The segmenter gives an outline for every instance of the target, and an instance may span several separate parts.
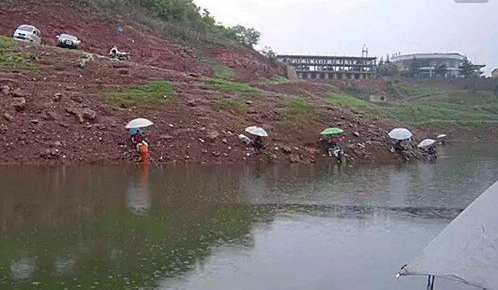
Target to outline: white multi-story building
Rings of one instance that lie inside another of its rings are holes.
[[[417,61],[419,65],[419,70],[418,77],[427,77],[431,78],[437,76],[437,68],[443,66],[446,68],[445,73],[442,77],[455,78],[463,77],[461,66],[464,62],[466,58],[464,55],[457,53],[419,53],[415,54],[397,55],[391,58],[391,62],[397,65],[400,71],[409,71],[411,66],[412,62]],[[475,69],[480,69],[486,66],[483,65],[474,65]]]

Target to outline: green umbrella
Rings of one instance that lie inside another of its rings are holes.
[[[344,133],[344,131],[342,129],[338,128],[329,128],[327,129],[322,132],[321,131],[321,135],[338,135]]]

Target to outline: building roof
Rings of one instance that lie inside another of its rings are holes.
[[[306,58],[325,59],[360,59],[375,60],[378,58],[374,57],[369,57],[349,56],[342,56],[324,55],[278,55],[277,58],[295,58],[293,59],[300,58]]]
[[[390,61],[396,62],[397,61],[410,60],[414,58],[421,59],[452,59],[459,60],[463,61],[466,57],[463,55],[459,53],[415,53],[413,54],[409,54],[393,56]]]

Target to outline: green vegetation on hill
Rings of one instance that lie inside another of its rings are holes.
[[[15,49],[20,43],[10,38],[5,38],[7,37],[0,36],[0,70],[28,69],[33,68],[33,64],[31,63],[28,55],[15,51]]]
[[[476,126],[494,123],[498,124],[498,97],[490,93],[486,92],[469,93],[464,91],[447,93],[442,95],[420,98],[414,98],[398,102],[384,108],[391,114],[413,125],[429,125],[445,127],[450,126],[462,127],[471,126]]]
[[[483,92],[471,93],[464,91],[449,91],[426,97],[421,96],[409,98],[385,104],[374,104],[346,94],[334,94],[326,96],[325,100],[332,104],[347,108],[355,112],[372,116],[388,118],[396,118],[410,125],[419,126],[446,127],[464,127],[475,126],[498,123],[498,96],[494,95],[490,92]]]
[[[241,100],[225,99],[221,99],[216,102],[216,104],[217,108],[230,113],[234,115],[242,115],[246,114],[247,108],[247,106],[245,102]]]
[[[325,97],[325,101],[331,104],[339,106],[348,108],[353,111],[358,113],[365,114],[370,114],[385,115],[385,112],[382,107],[352,96],[347,94],[330,94]]]
[[[108,100],[110,104],[119,107],[130,107],[134,106],[141,107],[154,108],[155,104],[169,100],[174,97],[173,85],[169,81],[163,80],[157,80],[147,84],[136,86],[127,86],[108,93]]]
[[[260,33],[253,28],[249,28],[239,25],[232,27],[225,27],[217,22],[207,9],[202,9],[195,4],[193,0],[68,0],[73,6],[82,7],[92,7],[97,9],[103,14],[114,20],[116,15],[127,17],[130,20],[134,20],[154,26],[160,30],[170,34],[180,41],[189,42],[202,40],[219,41],[226,43],[239,44],[251,47],[259,42]]]
[[[261,95],[261,91],[245,83],[236,82],[220,79],[205,78],[204,83],[213,87],[218,90],[229,93],[236,93],[248,95],[259,96]]]

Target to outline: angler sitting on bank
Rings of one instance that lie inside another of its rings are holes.
[[[146,119],[140,118],[131,121],[127,124],[125,128],[128,129],[128,132],[131,136],[130,140],[134,148],[139,152],[142,163],[147,164],[149,163],[149,144],[145,138],[145,134],[142,129],[153,125],[153,123]]]

